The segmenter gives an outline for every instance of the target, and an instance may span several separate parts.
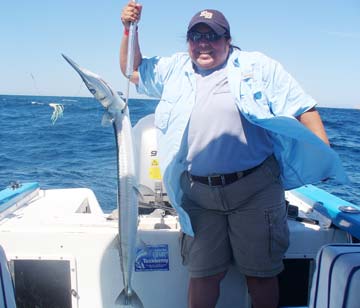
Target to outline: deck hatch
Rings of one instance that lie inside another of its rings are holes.
[[[25,259],[15,258],[10,260],[10,266],[14,282],[15,289],[16,303],[18,308],[26,308],[30,307],[45,308],[51,307],[54,308],[73,308],[78,307],[76,296],[74,299],[74,294],[76,294],[75,277],[75,269],[73,260],[55,259]]]

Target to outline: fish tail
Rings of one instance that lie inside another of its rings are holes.
[[[115,304],[119,306],[120,307],[124,307],[130,308],[128,307],[135,308],[144,308],[142,302],[138,296],[135,291],[123,289],[119,296],[117,298]]]

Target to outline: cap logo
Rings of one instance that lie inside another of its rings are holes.
[[[212,19],[213,15],[213,13],[206,10],[204,11],[203,11],[200,13],[200,17],[202,17],[206,19]]]

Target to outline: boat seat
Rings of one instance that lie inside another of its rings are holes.
[[[16,308],[15,296],[14,291],[14,287],[12,279],[9,270],[5,253],[1,245],[0,246],[0,307],[9,308]]]
[[[358,308],[360,301],[360,244],[329,244],[322,247],[317,254],[315,274],[314,272],[309,308]]]

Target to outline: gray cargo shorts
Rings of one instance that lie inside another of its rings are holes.
[[[222,186],[211,186],[194,181],[192,181],[188,172],[184,172],[181,177],[181,186],[184,193],[182,206],[189,215],[195,234],[194,238],[182,233],[180,238],[183,263],[189,270],[191,277],[204,277],[214,275],[226,271],[230,264],[234,264],[237,269],[246,276],[263,277],[274,277],[283,270],[283,257],[289,245],[289,231],[287,223],[287,213],[283,188],[280,179],[280,173],[277,161],[272,154],[262,164],[251,173],[228,185]]]

